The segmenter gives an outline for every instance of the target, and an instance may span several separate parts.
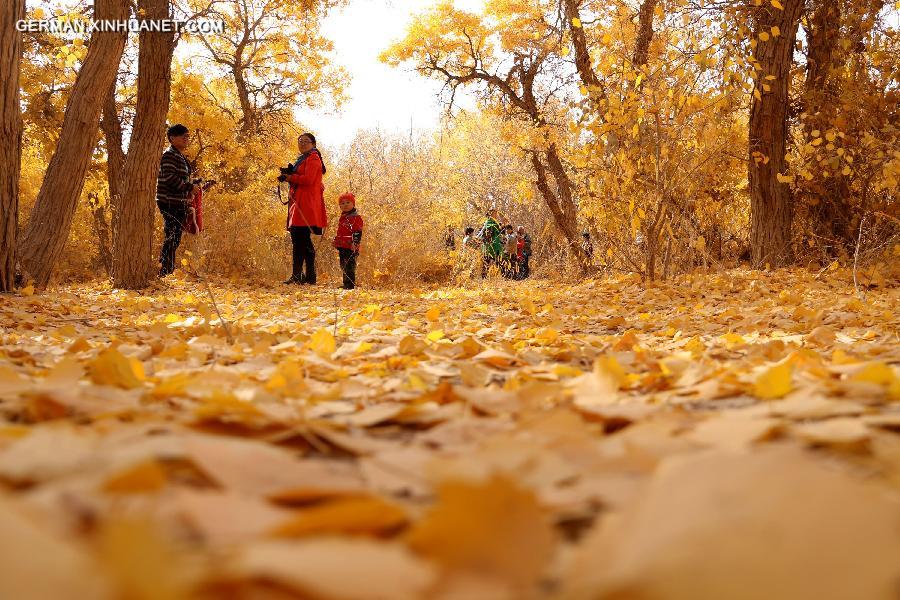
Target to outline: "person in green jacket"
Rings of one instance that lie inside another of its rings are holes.
[[[482,241],[482,278],[486,277],[489,269],[493,265],[499,265],[499,261],[503,250],[503,241],[500,226],[497,220],[497,209],[490,209],[486,215],[486,219],[477,237]]]

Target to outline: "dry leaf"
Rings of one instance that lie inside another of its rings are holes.
[[[501,577],[517,584],[525,585],[533,583],[543,574],[548,565],[555,547],[556,537],[547,514],[539,505],[533,494],[504,477],[497,476],[484,483],[446,482],[439,487],[437,504],[408,534],[407,541],[412,548],[439,561],[449,567],[483,572]]]

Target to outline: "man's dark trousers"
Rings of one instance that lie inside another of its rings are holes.
[[[160,274],[165,276],[174,272],[176,253],[182,237],[183,225],[187,212],[187,204],[178,202],[168,202],[156,201],[163,217],[165,238],[162,247],[160,258],[161,267]]]

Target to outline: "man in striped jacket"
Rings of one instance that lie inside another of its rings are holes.
[[[163,216],[165,237],[159,259],[161,264],[160,276],[164,277],[175,271],[175,256],[182,237],[183,228],[188,212],[192,210],[192,198],[199,186],[193,184],[191,179],[192,167],[183,152],[190,143],[190,133],[185,125],[177,124],[167,129],[167,136],[171,145],[162,155],[157,182],[157,204]]]

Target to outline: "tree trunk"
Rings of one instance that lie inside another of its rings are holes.
[[[126,157],[123,148],[123,132],[115,101],[116,88],[114,83],[104,103],[101,124],[101,128],[104,135],[107,153],[107,174],[110,202],[113,212],[121,197]]]
[[[98,242],[99,259],[106,273],[111,276],[112,272],[111,237],[110,227],[108,219],[108,205],[101,201],[100,197],[96,193],[92,192],[89,196],[89,202],[92,213],[95,232],[97,236]]]
[[[3,142],[0,146],[0,292],[12,291],[15,287],[16,253],[18,222],[19,181],[21,160],[22,119],[19,98],[19,82],[22,45],[22,34],[16,30],[15,23],[24,17],[24,0],[7,0],[0,5],[0,138]]]
[[[754,10],[754,39],[759,41],[754,54],[759,67],[752,101],[749,128],[749,177],[751,201],[751,238],[752,264],[757,268],[767,265],[774,267],[785,266],[793,261],[791,238],[793,201],[790,187],[778,181],[777,174],[785,172],[785,157],[788,133],[789,88],[794,49],[799,20],[803,7],[803,0],[783,0],[783,10],[776,9],[768,3]],[[770,37],[766,42],[759,39],[760,32],[770,35],[773,27],[780,28],[780,35]],[[775,76],[774,80],[765,80],[768,75]],[[770,88],[767,92],[764,85]]]
[[[656,7],[658,0],[643,0],[639,12],[639,26],[634,53],[632,58],[632,62],[635,67],[639,68],[643,66],[647,63],[649,55],[649,48],[653,38],[654,33],[653,26],[653,20]]]
[[[583,85],[588,93],[588,97],[596,113],[597,118],[602,120],[603,110],[600,110],[600,105],[606,101],[606,94],[597,75],[593,68],[586,36],[583,28],[580,24],[580,13],[579,0],[560,0],[573,44],[576,68]]]
[[[113,245],[113,284],[120,288],[135,289],[146,287],[153,278],[152,255],[156,184],[170,98],[172,56],[175,48],[174,33],[143,31],[139,35],[138,87],[135,120],[125,166],[124,186],[119,204],[114,212]],[[169,0],[139,0],[138,6],[143,19],[165,19],[169,17]]]
[[[19,250],[23,275],[34,280],[39,287],[45,287],[68,239],[72,221],[96,140],[102,104],[97,101],[96,90],[108,90],[115,79],[127,37],[127,32],[94,32],[91,37],[86,58],[79,72],[68,102],[58,143],[50,162],[24,233]],[[127,0],[94,0],[94,15],[96,19],[124,20],[128,17]]]
[[[580,245],[580,235],[577,225],[577,210],[570,196],[566,198],[564,194],[568,194],[568,177],[565,172],[559,173],[563,166],[556,153],[555,147],[551,146],[546,153],[550,167],[550,171],[557,185],[558,195],[551,189],[547,175],[547,168],[541,160],[537,152],[531,152],[531,161],[537,177],[536,185],[552,215],[557,227],[567,239],[571,251],[576,257],[579,267],[584,274],[588,272],[590,259]]]
[[[107,155],[107,177],[109,196],[109,203],[104,203],[95,198],[92,208],[99,247],[100,258],[108,277],[113,277],[112,238],[110,220],[109,216],[113,215],[112,222],[121,198],[121,192],[124,176],[125,155],[123,149],[123,136],[121,124],[115,102],[116,84],[114,83],[104,103],[101,121],[101,129],[104,135]]]

